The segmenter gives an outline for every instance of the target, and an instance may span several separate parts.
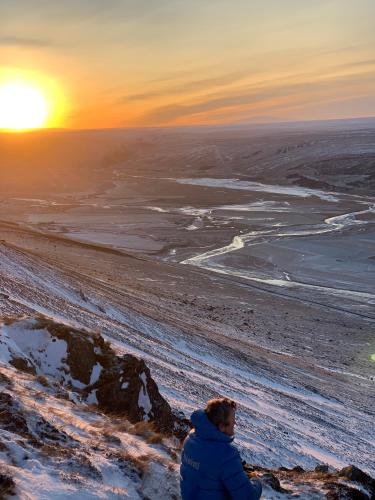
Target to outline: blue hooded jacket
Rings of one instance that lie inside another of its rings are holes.
[[[185,441],[182,453],[181,464],[181,494],[183,500],[258,500],[261,495],[262,488],[259,481],[251,482],[243,469],[242,462],[237,448],[232,444],[233,438],[218,430],[216,426],[210,422],[204,410],[196,410],[190,418],[194,428]]]

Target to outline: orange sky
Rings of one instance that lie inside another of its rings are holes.
[[[375,2],[371,0],[210,0],[137,0],[83,0],[79,1],[1,0],[0,72],[21,71],[39,81],[40,85],[59,96],[60,108],[48,125],[74,128],[88,128],[230,123],[362,117],[375,115]]]

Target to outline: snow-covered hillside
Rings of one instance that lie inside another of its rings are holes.
[[[363,361],[349,365],[350,355],[361,359],[363,350],[371,351],[367,335],[372,323],[296,300],[290,301],[250,287],[240,287],[203,271],[149,261],[53,238],[8,225],[1,233],[7,241],[0,244],[0,312],[2,316],[34,318],[41,313],[61,327],[100,333],[118,356],[135,355],[145,361],[162,395],[173,409],[183,411],[187,417],[190,411],[203,405],[209,397],[227,395],[239,403],[237,441],[243,457],[248,463],[271,469],[301,467],[311,470],[324,462],[331,472],[352,463],[370,474],[374,474],[374,398],[371,368]],[[28,498],[60,498],[120,498],[178,498],[178,446],[174,438],[156,436],[147,427],[110,416],[90,405],[101,402],[96,385],[103,374],[104,363],[83,354],[82,362],[91,368],[79,376],[68,369],[69,345],[62,337],[50,335],[54,330],[36,318],[1,326],[1,361],[3,405],[2,461],[21,497]],[[325,498],[327,478],[309,477],[301,476],[297,490],[306,498]],[[142,378],[142,367],[134,391],[140,420],[150,413],[148,384]],[[278,492],[266,485],[264,498],[288,498],[288,493]],[[295,477],[282,477],[282,470],[278,475],[283,487],[294,490]],[[41,435],[38,427],[49,428],[46,437]],[[12,426],[13,415],[18,415],[19,426]],[[133,461],[123,456],[124,450],[135,457]],[[49,430],[57,437],[51,446]],[[331,341],[341,339],[340,349]],[[129,389],[123,377],[124,393]],[[267,474],[258,467],[256,474]]]
[[[28,319],[1,325],[0,338],[0,461],[3,474],[7,474],[15,486],[9,485],[9,490],[14,490],[18,498],[48,499],[52,498],[150,498],[161,499],[178,497],[177,456],[174,449],[178,444],[178,439],[160,435],[139,418],[139,424],[132,424],[123,416],[108,416],[95,405],[88,405],[94,399],[91,392],[83,396],[84,384],[72,376],[72,367],[62,361],[67,355],[67,344],[39,326],[37,319]],[[148,396],[147,389],[142,388],[144,396],[139,405],[132,401],[134,408],[151,410],[155,401]],[[128,372],[128,386],[134,385],[136,377],[134,373]],[[94,367],[90,386],[98,376],[98,370]],[[50,322],[50,327],[64,327]],[[83,350],[79,355],[86,356]]]
[[[145,365],[141,374],[136,372],[133,359],[124,359],[123,372],[117,372],[119,391],[124,390],[127,404],[120,413],[114,397],[113,402],[118,414],[108,413],[92,394],[92,387],[99,383],[98,389],[107,399],[114,396],[113,385],[108,383],[108,377],[101,377],[97,362],[92,368],[88,386],[72,375],[83,366],[78,378],[85,378],[87,366],[85,348],[91,343],[96,357],[116,366],[116,359],[100,336],[91,336],[89,332],[81,332],[43,318],[9,319],[0,325],[0,491],[2,498],[14,493],[19,498],[47,499],[52,498],[122,498],[160,500],[179,498],[179,459],[180,441],[170,433],[166,435],[154,429],[165,426],[166,413],[172,415],[166,402],[161,399]],[[259,467],[247,467],[248,473],[261,479],[264,489],[264,498],[290,498],[298,494],[311,498],[324,498],[329,494],[344,493],[346,498],[370,498],[366,494],[373,491],[375,482],[359,470],[353,480],[352,468],[340,477],[326,466],[319,465],[314,472],[307,473],[300,468],[272,471]],[[81,346],[82,365],[75,365],[68,350],[74,342],[76,351]],[[138,402],[133,400],[130,389],[140,381]],[[153,410],[164,404],[164,412],[154,415]],[[85,344],[80,337],[83,333],[89,339]],[[181,438],[181,424],[178,430]]]

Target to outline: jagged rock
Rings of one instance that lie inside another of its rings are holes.
[[[276,491],[282,493],[284,493],[288,491],[281,487],[279,479],[273,474],[271,473],[266,473],[261,477],[262,481],[262,483],[266,484]]]
[[[299,473],[303,473],[306,471],[300,466],[296,466],[291,469],[294,472]]]
[[[131,355],[126,355],[121,358],[114,357],[114,363],[103,371],[97,382],[91,386],[91,390],[95,390],[99,406],[106,411],[113,413],[125,413],[129,421],[133,423],[143,420],[155,422],[156,427],[160,432],[173,433],[175,418],[169,405],[159,393],[157,385],[151,377],[150,371],[143,360],[137,358]]]
[[[347,467],[339,472],[330,472],[328,466],[324,464],[320,464],[312,471],[306,471],[299,466],[289,469],[285,467],[281,467],[277,470],[268,469],[264,467],[244,464],[244,469],[250,478],[256,477],[260,479],[264,486],[267,486],[278,492],[301,496],[301,492],[303,492],[303,498],[314,498],[318,490],[330,500],[373,500],[374,496],[370,487],[372,484],[373,479],[359,469],[352,466]],[[362,490],[344,482],[352,477],[362,486]],[[281,485],[281,480],[288,489],[284,489]]]
[[[181,439],[185,438],[187,434],[192,428],[192,424],[190,420],[185,417],[184,413],[180,411],[172,410],[172,412],[175,418],[174,423],[174,435]]]
[[[19,320],[0,325],[3,348],[0,353],[8,362],[20,370],[34,374],[38,377],[52,377],[64,387],[71,390],[87,403],[96,405],[102,410],[109,413],[123,415],[132,423],[143,421],[152,422],[157,431],[167,434],[173,434],[181,438],[185,437],[190,428],[186,419],[180,414],[174,414],[166,400],[162,397],[144,361],[132,355],[117,356],[111,346],[100,335],[77,329],[51,320],[44,317]]]
[[[370,494],[371,494],[371,498],[375,498],[375,480],[370,476],[357,467],[353,465],[349,465],[339,471],[339,476],[346,478],[351,481],[359,483],[369,490]]]
[[[4,499],[8,497],[15,494],[15,484],[13,479],[8,473],[1,471],[0,472],[0,499]]]
[[[315,467],[314,471],[318,473],[326,473],[330,470],[329,469],[328,465],[324,464],[319,464]]]
[[[369,500],[370,498],[369,496],[359,490],[343,484],[334,484],[331,489],[327,492],[326,497],[327,500]]]

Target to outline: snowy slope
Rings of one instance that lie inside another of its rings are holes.
[[[80,397],[79,383],[71,378],[68,384],[66,379],[61,378],[61,354],[67,355],[66,345],[59,345],[47,329],[40,330],[36,319],[21,319],[1,324],[0,334],[0,422],[1,432],[0,443],[1,493],[14,493],[18,498],[43,499],[56,498],[89,499],[93,498],[170,499],[179,499],[179,440],[155,432],[146,421],[132,424],[123,417],[107,415]],[[264,491],[263,497],[268,499],[293,498],[298,494],[311,499],[323,499],[329,492],[342,491],[356,495],[362,490],[365,499],[375,482],[361,472],[361,483],[351,481],[326,468],[306,473],[301,469],[275,471],[250,466],[247,470],[250,476],[256,476],[262,480]],[[21,353],[29,356],[30,364],[23,363],[17,368],[11,364]],[[33,362],[38,367],[36,374],[28,373]],[[143,394],[151,407],[149,398],[144,390]],[[4,489],[4,477],[8,483]],[[64,326],[54,323],[55,328]],[[70,370],[67,364],[67,375]]]
[[[338,469],[352,462],[369,473],[374,473],[374,419],[371,388],[371,380],[323,367],[313,366],[306,360],[299,360],[286,352],[278,352],[266,346],[260,347],[249,338],[248,332],[197,316],[185,309],[169,309],[167,303],[154,294],[144,295],[135,287],[125,290],[89,276],[82,269],[74,271],[8,245],[0,245],[1,314],[11,315],[43,313],[66,324],[101,332],[112,344],[118,352],[135,354],[145,359],[162,393],[173,407],[188,413],[203,404],[209,398],[219,394],[231,397],[239,402],[237,442],[245,459],[250,463],[256,463],[268,467],[291,467],[299,465],[310,469],[323,462]],[[83,423],[87,417],[86,413],[77,415],[71,403],[63,401],[68,420],[63,422],[64,430],[72,426],[72,414]],[[172,459],[172,492],[177,484],[177,465]],[[62,403],[53,396],[49,397],[47,404],[60,410]],[[24,374],[21,382],[33,388],[35,383]],[[40,474],[51,474],[50,463],[42,466]],[[99,494],[110,494],[96,491],[93,483],[87,487]],[[164,465],[153,466],[162,474]],[[109,423],[104,416],[94,416],[102,421]],[[165,491],[160,498],[172,498]],[[87,434],[81,442],[91,442]],[[159,498],[157,493],[149,498]],[[119,482],[120,487],[128,487]]]
[[[122,419],[115,420],[68,400],[50,383],[41,379],[43,385],[34,377],[0,365],[1,379],[0,406],[2,411],[1,420],[0,462],[2,470],[12,477],[15,483],[17,498],[51,499],[81,498],[127,498],[138,499],[147,497],[158,499],[172,498],[178,494],[177,462],[171,455],[174,444],[161,442],[157,445],[148,444],[146,439],[141,436],[142,430]]]

